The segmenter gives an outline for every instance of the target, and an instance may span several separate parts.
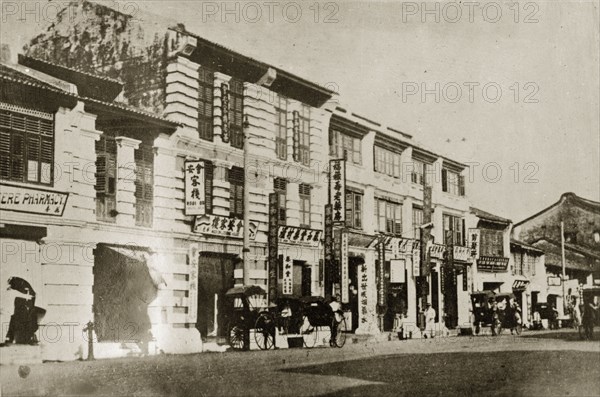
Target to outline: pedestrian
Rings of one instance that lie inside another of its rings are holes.
[[[343,315],[341,308],[340,298],[339,294],[332,297],[332,301],[329,304],[332,311],[332,316],[333,314],[332,320],[331,333],[330,346],[334,348],[337,334],[338,323],[342,321]]]
[[[10,318],[8,329],[3,342],[2,346],[14,343],[25,344],[32,343],[35,339],[34,331],[38,328],[32,324],[33,318],[33,301],[35,298],[35,293],[31,287],[27,284],[22,291],[14,288],[17,278],[12,277],[7,280],[7,288],[3,290],[0,311],[0,318],[2,318],[2,333],[4,330],[5,319]]]
[[[435,336],[435,322],[436,312],[433,308],[430,303],[426,303],[426,308],[424,312],[425,320],[425,331],[424,335],[426,339],[428,336],[428,332],[433,339]]]
[[[584,307],[582,323],[584,330],[584,334],[586,339],[593,340],[593,330],[595,322],[596,317],[596,313],[599,306],[592,301],[587,302],[584,298]]]

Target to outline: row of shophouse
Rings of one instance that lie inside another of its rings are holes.
[[[371,334],[392,329],[395,313],[406,313],[408,322],[419,323],[425,299],[436,309],[438,329],[469,328],[471,321],[469,293],[485,289],[515,293],[530,320],[532,305],[551,296],[543,243],[513,233],[511,221],[472,207],[468,199],[465,164],[427,149],[410,135],[353,113],[339,105],[335,93],[283,70],[248,57],[190,33],[183,27],[144,26],[127,16],[95,3],[80,2],[68,13],[70,21],[59,21],[31,41],[17,65],[1,65],[0,128],[0,156],[2,281],[14,276],[26,279],[36,292],[36,305],[47,309],[39,330],[44,359],[65,360],[85,357],[87,342],[82,330],[90,320],[95,324],[96,357],[127,354],[132,341],[152,341],[158,351],[177,353],[202,351],[203,339],[225,335],[228,309],[223,295],[227,289],[243,283],[243,229],[249,227],[249,282],[269,289],[269,279],[278,281],[276,294],[300,296],[341,294],[353,332]],[[570,276],[587,283],[594,279],[586,256]],[[594,211],[597,232],[598,203],[585,204]],[[333,238],[333,263],[325,246]],[[248,208],[244,207],[245,181],[249,191]],[[597,238],[586,251],[598,253]],[[245,210],[249,213],[249,225],[242,224]],[[247,138],[246,164],[244,160],[244,134]],[[87,16],[73,23],[78,12]],[[340,179],[331,180],[341,166]]]

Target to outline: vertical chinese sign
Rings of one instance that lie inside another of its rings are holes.
[[[330,192],[330,202],[332,205],[334,223],[344,223],[345,219],[345,199],[346,169],[344,160],[330,160],[329,186]]]
[[[428,276],[430,269],[429,247],[430,233],[430,228],[426,227],[421,229],[421,239],[420,243],[421,249],[421,272],[420,272],[422,276]],[[423,203],[423,224],[427,224],[432,222],[432,186],[424,186],[423,190],[424,194]]]
[[[283,267],[283,295],[293,295],[293,264],[292,260],[290,256],[286,255],[284,260]]]
[[[387,302],[386,289],[385,266],[385,237],[381,236],[380,235],[377,247],[378,249],[377,279],[377,300],[378,306],[380,310],[384,310],[386,306]]]
[[[188,296],[188,305],[187,322],[192,323],[196,323],[197,319],[198,301],[198,270],[199,248],[198,243],[190,243],[188,250],[188,263],[190,267],[189,273]]]
[[[222,106],[221,110],[222,114],[221,121],[222,140],[224,143],[228,143],[230,139],[230,122],[229,113],[230,109],[229,92],[229,86],[225,83],[221,83],[221,102]]]
[[[205,166],[204,161],[185,161],[185,215],[202,215],[206,213],[205,190]]]
[[[349,303],[349,281],[348,244],[348,235],[347,231],[342,229],[340,241],[341,245],[340,253],[341,255],[340,259],[341,279],[341,299],[342,303]]]
[[[276,192],[269,194],[269,206],[268,229],[268,239],[267,243],[268,247],[268,284],[269,302],[275,303],[277,296],[277,291],[278,279],[277,275],[278,263],[278,242],[279,216],[279,196]]]
[[[475,259],[475,260],[479,258],[479,254],[480,234],[480,230],[475,228],[471,228],[469,229],[468,238],[468,245],[471,250],[471,257]]]
[[[324,256],[325,260],[324,279],[325,296],[326,296],[332,293],[333,277],[332,271],[333,265],[333,213],[331,204],[327,204],[325,207],[325,217],[324,221],[325,225],[324,236]]]

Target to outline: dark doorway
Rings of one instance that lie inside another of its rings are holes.
[[[452,266],[443,266],[441,270],[444,274],[443,280],[444,296],[444,320],[445,326],[449,329],[453,329],[457,327],[458,323],[458,310],[457,287],[457,274],[456,269]]]
[[[430,274],[431,283],[430,287],[431,291],[431,304],[436,313],[435,322],[439,322],[439,313],[440,315],[439,306],[439,295],[438,291],[439,287],[439,276],[438,272],[432,270]]]
[[[311,296],[311,290],[312,276],[311,267],[305,264],[302,267],[302,274],[301,295],[304,296]]]
[[[200,332],[203,339],[209,337],[224,337],[227,333],[227,324],[234,307],[229,307],[225,298],[225,292],[234,286],[234,265],[239,259],[236,255],[202,252],[199,257],[198,282],[198,313],[196,327]]]

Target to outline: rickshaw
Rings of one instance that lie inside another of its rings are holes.
[[[329,337],[334,330],[334,336],[330,341],[332,346],[341,348],[345,344],[347,328],[344,317],[340,314],[335,314],[324,298],[316,296],[309,297],[295,298],[290,297],[277,299],[277,306],[261,312],[256,320],[254,334],[257,345],[261,350],[267,350],[273,347],[277,327],[281,334],[302,336],[304,347],[310,348],[314,347],[321,334],[322,336],[326,326]]]
[[[229,345],[235,350],[249,350],[250,346],[250,330],[255,324],[263,308],[266,301],[266,292],[259,286],[244,286],[242,287],[235,287],[228,290],[225,295],[233,307],[233,310],[228,322],[227,331],[227,337]]]
[[[475,333],[479,334],[483,326],[490,326],[493,337],[499,335],[503,328],[508,328],[520,335],[522,331],[522,323],[519,312],[512,309],[509,304],[510,300],[515,298],[514,294],[510,293],[501,293],[497,294],[492,291],[480,291],[471,293],[471,300],[474,318]]]

